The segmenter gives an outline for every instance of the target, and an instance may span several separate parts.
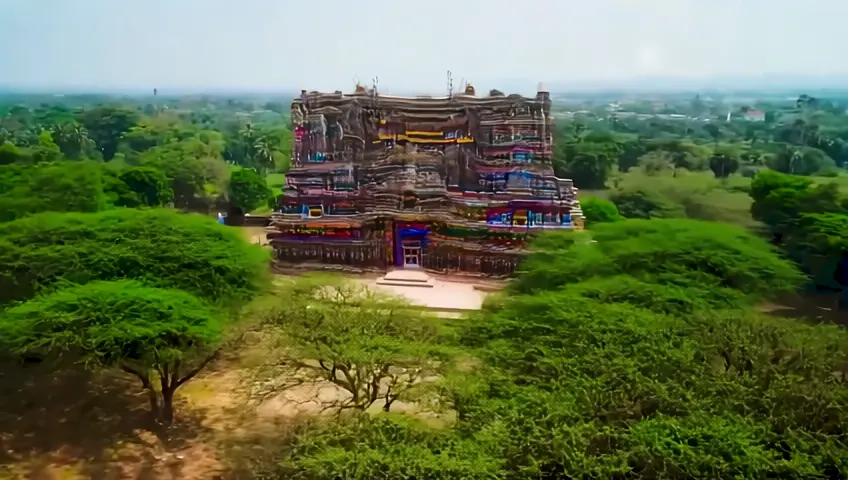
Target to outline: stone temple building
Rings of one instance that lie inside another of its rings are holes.
[[[477,96],[470,85],[463,93],[440,98],[386,96],[358,86],[354,94],[303,92],[291,106],[295,143],[291,165],[281,199],[266,234],[278,265],[376,270],[411,268],[437,272],[495,276],[509,276],[526,251],[526,241],[537,232],[555,229],[582,229],[583,221],[572,180],[557,178],[552,170],[552,136],[549,92],[540,91],[533,97],[505,95],[495,89],[486,96]]]

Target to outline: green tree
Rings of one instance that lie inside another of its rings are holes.
[[[644,141],[640,138],[635,140],[626,142],[622,146],[622,150],[618,157],[618,169],[622,172],[626,172],[638,165],[639,158],[647,152],[647,147]]]
[[[615,162],[615,158],[606,153],[595,151],[586,150],[575,152],[570,158],[566,166],[566,173],[575,183],[575,184],[587,189],[601,189],[605,187],[605,184],[611,172],[611,169]]]
[[[667,196],[662,192],[648,188],[630,188],[617,190],[610,194],[610,199],[616,206],[621,215],[626,218],[637,219],[666,218],[683,218],[687,215],[682,205]]]
[[[321,276],[298,280],[284,300],[267,318],[267,324],[277,327],[285,361],[281,362],[272,355],[274,365],[295,366],[297,371],[282,378],[303,378],[303,374],[329,381],[347,392],[348,397],[326,403],[323,408],[364,410],[378,402],[387,413],[394,402],[427,385],[426,379],[438,374],[438,348],[435,341],[439,333],[433,320],[398,299],[377,295],[364,286]],[[279,371],[271,370],[271,378],[281,378]]]
[[[17,163],[27,163],[31,158],[30,153],[18,147],[11,142],[5,140],[0,146],[0,165],[9,165]]]
[[[103,106],[82,111],[78,117],[78,121],[83,125],[101,153],[105,160],[111,160],[117,151],[122,136],[138,123],[139,117],[138,112],[126,108]]]
[[[246,241],[238,232],[218,224],[211,218],[169,210],[144,210],[120,209],[93,214],[45,213],[3,224],[0,234],[0,305],[31,298],[43,290],[65,283],[85,283],[98,280],[135,279],[156,287],[181,289],[210,301],[227,305],[239,305],[266,287],[268,255],[265,250]]]
[[[766,170],[758,173],[752,182],[749,194],[753,200],[751,211],[753,218],[766,224],[774,234],[782,236],[791,232],[796,226],[797,220],[805,214],[846,213],[841,191],[836,183],[816,184],[804,177],[782,174],[778,172]]]
[[[209,202],[209,191],[222,191],[229,174],[226,163],[220,157],[220,146],[216,138],[207,138],[208,144],[203,138],[197,137],[187,140],[170,143],[154,148],[142,154],[140,160],[142,165],[152,167],[162,171],[170,181],[174,196],[174,207],[182,209],[207,211]]]
[[[147,287],[136,281],[120,280],[113,282],[94,282],[53,292],[13,307],[0,314],[0,344],[13,352],[21,354],[54,355],[70,354],[84,362],[88,367],[117,368],[138,378],[146,392],[156,420],[168,425],[173,421],[175,391],[194,377],[217,356],[227,318],[197,298],[182,291]]]
[[[117,206],[138,207],[144,206],[151,207],[167,205],[173,201],[173,192],[167,179],[162,171],[148,167],[133,167],[121,173],[119,179],[128,186],[128,194],[118,199]]]
[[[768,164],[769,167],[779,172],[798,175],[813,175],[826,170],[835,168],[835,162],[823,152],[818,149],[810,147],[797,147],[785,146],[775,155],[771,159]]]
[[[674,219],[670,220],[629,220],[621,222],[599,224],[590,231],[594,243],[564,242],[560,235],[545,235],[535,243],[536,253],[525,260],[523,265],[527,272],[519,278],[516,287],[525,293],[541,289],[547,290],[599,277],[626,275],[643,281],[661,283],[669,282],[693,291],[700,291],[707,298],[716,298],[719,303],[727,300],[728,288],[750,295],[756,300],[792,290],[803,282],[804,278],[790,262],[780,258],[774,248],[765,241],[739,227],[710,222]]]
[[[674,168],[673,155],[667,151],[655,150],[642,155],[638,160],[638,164],[647,175],[657,175],[673,171]]]
[[[228,189],[228,197],[232,212],[237,215],[242,215],[254,210],[263,205],[267,204],[269,198],[272,197],[272,193],[264,178],[252,169],[243,168],[241,169],[233,170],[231,174]]]
[[[738,156],[735,152],[727,150],[717,150],[715,154],[710,159],[709,166],[716,178],[727,178],[738,170],[740,166],[740,162]]]
[[[718,125],[710,123],[703,127],[706,132],[712,137],[715,146],[717,149],[719,140],[722,138],[722,133],[720,128]]]
[[[848,210],[844,214],[836,213],[802,214],[797,221],[797,228],[789,233],[787,241],[791,250],[838,258],[844,252],[848,251]]]
[[[96,151],[96,147],[93,141],[89,138],[87,130],[79,123],[74,121],[70,121],[54,125],[51,131],[53,139],[65,157],[71,160],[78,160],[84,158],[91,158]]]
[[[596,197],[589,197],[580,201],[580,206],[584,217],[589,227],[597,223],[610,222],[618,221],[622,218],[615,204],[611,201]]]
[[[32,150],[32,158],[37,163],[44,163],[53,162],[59,160],[62,156],[61,151],[54,141],[50,132],[45,130],[39,134],[38,143]]]
[[[603,478],[755,478],[773,476],[791,478],[822,476],[848,467],[841,451],[845,445],[831,437],[844,431],[847,419],[842,409],[848,394],[844,379],[831,383],[834,368],[846,359],[847,333],[833,326],[812,326],[791,320],[762,318],[737,311],[700,311],[679,316],[659,314],[619,302],[605,302],[577,297],[565,289],[529,295],[515,295],[484,313],[485,319],[468,323],[462,340],[487,366],[488,385],[465,407],[469,420],[459,431],[475,433],[459,436],[480,442],[476,450],[452,450],[452,456],[468,452],[464,458],[487,456],[508,459],[501,465],[501,476],[519,478],[556,478],[561,471],[572,477]],[[818,416],[828,410],[837,417]],[[806,364],[796,362],[802,351]],[[744,457],[730,454],[745,450]],[[659,268],[673,266],[664,262]]]
[[[30,165],[16,165],[0,166],[0,223],[40,212],[96,212],[107,208],[107,198],[104,192],[102,170],[97,162],[57,162],[52,164]]]

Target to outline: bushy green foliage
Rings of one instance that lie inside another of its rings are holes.
[[[14,144],[8,141],[0,142],[0,165],[9,165],[17,163],[22,164],[28,163],[31,159],[30,152],[24,150],[18,147]]]
[[[61,353],[69,351],[82,356],[88,363],[109,366],[113,366],[125,361],[132,361],[147,364],[172,361],[183,357],[186,350],[213,344],[218,340],[224,324],[223,317],[198,298],[180,290],[153,288],[131,280],[120,280],[113,282],[94,282],[49,293],[8,309],[0,317],[0,336],[3,346],[15,352],[26,353]]]
[[[789,237],[790,246],[795,249],[803,249],[820,254],[836,256],[848,251],[848,214],[824,213],[822,214],[806,214],[801,216],[798,221],[799,232]]]
[[[477,368],[454,371],[443,381],[441,403],[455,410],[458,422],[447,430],[421,430],[393,417],[361,418],[306,429],[276,445],[269,457],[250,464],[255,477],[334,478],[343,474],[356,478],[547,478],[678,479],[705,478],[836,478],[848,469],[844,437],[848,431],[848,335],[842,328],[760,315],[744,305],[746,300],[795,286],[804,278],[767,243],[738,227],[687,220],[626,221],[600,224],[591,233],[541,235],[515,286],[487,303],[482,311],[455,324],[458,346],[479,361]]]
[[[566,290],[515,297],[482,315],[469,328],[465,342],[476,349],[490,367],[490,388],[478,394],[469,415],[474,431],[499,433],[500,457],[509,458],[516,478],[534,478],[551,472],[572,477],[615,478],[802,478],[848,468],[839,437],[848,429],[848,383],[834,376],[848,356],[848,334],[837,327],[812,326],[785,319],[771,319],[739,311],[699,311],[680,316],[661,315],[629,305],[586,300]]]
[[[626,275],[640,281],[686,288],[689,293],[702,292],[706,297],[721,304],[732,296],[724,290],[728,288],[758,299],[794,289],[803,281],[803,277],[790,262],[781,259],[767,242],[735,226],[689,220],[629,220],[623,222],[600,224],[590,232],[593,242],[564,242],[562,232],[541,236],[535,244],[535,251],[522,265],[523,274],[518,278],[515,287],[518,291],[529,292],[544,289],[548,290],[600,277]]]
[[[173,201],[173,192],[164,174],[161,170],[148,167],[134,167],[121,172],[118,178],[127,186],[126,192],[117,199],[116,205],[126,207],[153,207],[167,205]]]
[[[848,468],[841,437],[848,427],[848,386],[843,371],[848,355],[848,334],[835,326],[814,326],[783,319],[772,319],[741,311],[694,311],[682,316],[658,314],[632,305],[591,301],[568,290],[513,296],[467,321],[460,341],[485,363],[479,370],[447,384],[446,399],[457,411],[459,422],[449,431],[411,430],[408,423],[391,417],[339,423],[298,435],[275,462],[252,466],[255,473],[334,479],[341,472],[358,472],[352,478],[370,478],[377,472],[395,478],[574,478],[807,478],[830,475]]]
[[[682,205],[673,201],[661,192],[650,189],[634,189],[632,190],[624,190],[613,192],[610,196],[610,198],[624,217],[633,219],[670,218],[685,218],[685,211]]]
[[[828,171],[833,171],[836,165],[833,159],[820,149],[812,147],[802,147],[798,148],[789,146],[784,146],[768,161],[768,166],[776,171],[789,174],[809,176]]]
[[[31,298],[41,290],[63,282],[82,283],[97,280],[136,279],[152,286],[181,289],[216,302],[228,303],[246,300],[265,285],[268,257],[264,250],[245,241],[238,232],[218,224],[210,218],[167,210],[145,210],[120,209],[93,214],[68,214],[44,213],[5,224],[0,231],[0,304]]]
[[[748,183],[744,178],[717,179],[707,173],[679,173],[675,176],[667,175],[648,175],[637,172],[630,172],[619,179],[610,194],[610,198],[617,206],[621,214],[627,218],[687,218],[723,222],[750,227],[755,226],[756,222],[752,221],[750,213],[751,200],[744,190]]]
[[[107,208],[107,199],[103,190],[102,170],[96,162],[82,162],[76,161],[37,165],[16,164],[0,166],[0,222],[8,221],[44,211],[67,212],[96,212]]]
[[[90,368],[105,367],[117,368],[136,377],[147,392],[152,412],[157,420],[169,425],[173,420],[174,391],[198,374],[216,355],[228,318],[197,297],[179,290],[148,287],[134,280],[119,280],[112,282],[93,282],[44,294],[0,313],[0,349],[20,354],[60,357],[67,352]]]
[[[608,200],[596,197],[589,197],[580,200],[580,206],[586,222],[590,228],[594,223],[613,222],[618,221],[622,218],[615,204]]]
[[[263,448],[267,458],[256,458],[255,452],[242,452],[233,466],[237,478],[307,478],[311,479],[340,478],[367,480],[378,478],[433,479],[498,479],[504,460],[488,456],[475,439],[460,439],[448,432],[440,432],[418,422],[396,415],[374,417],[360,416],[328,425],[312,423],[266,443]]]
[[[238,214],[248,213],[268,203],[268,199],[272,197],[272,193],[264,178],[252,169],[246,168],[242,168],[231,171],[228,189],[228,197],[231,209]]]
[[[604,303],[629,303],[662,313],[683,314],[702,309],[707,309],[717,305],[726,306],[738,306],[744,303],[744,296],[734,289],[713,285],[702,285],[693,278],[677,278],[674,283],[670,282],[662,284],[640,279],[627,275],[618,275],[609,277],[598,277],[567,286],[568,292]]]
[[[848,245],[848,197],[839,181],[830,180],[817,182],[809,178],[769,171],[764,171],[757,174],[751,185],[750,194],[753,200],[751,211],[753,217],[763,222],[778,244],[806,271],[810,271],[818,284],[829,285],[832,272],[822,271],[822,267],[836,262]]]
[[[266,323],[277,335],[283,346],[280,357],[290,359],[285,364],[299,364],[302,358],[314,359],[318,364],[298,369],[297,376],[309,375],[332,383],[348,392],[350,396],[324,408],[365,410],[376,403],[388,412],[397,400],[406,401],[423,394],[428,385],[425,379],[438,374],[439,361],[443,356],[437,341],[440,331],[434,318],[408,305],[401,299],[376,293],[366,286],[326,275],[308,275],[291,282],[276,308],[266,315]],[[272,378],[282,376],[279,370],[272,368],[266,373]]]

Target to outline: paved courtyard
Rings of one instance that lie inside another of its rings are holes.
[[[367,279],[356,279],[356,281],[363,283],[375,291],[402,297],[412,304],[437,310],[454,310],[458,311],[479,310],[487,293],[477,289],[473,283],[454,282],[433,278],[431,288],[410,286],[378,285],[376,277]]]

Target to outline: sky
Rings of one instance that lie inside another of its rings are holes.
[[[380,92],[446,93],[448,69],[456,86],[468,80],[479,89],[514,87],[533,91],[537,84],[624,82],[654,77],[675,78],[749,77],[769,74],[848,75],[848,63],[844,62],[848,0],[296,0],[0,0],[0,85],[35,88],[147,89],[256,90],[352,90],[357,79],[367,86],[378,76]]]

